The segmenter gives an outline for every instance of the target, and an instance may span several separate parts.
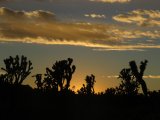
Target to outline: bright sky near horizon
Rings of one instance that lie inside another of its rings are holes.
[[[147,59],[149,61],[144,78],[150,90],[156,90],[160,89],[160,58],[159,54],[160,50],[160,7],[159,9],[160,1],[158,0],[0,0],[0,67],[4,66],[3,59],[9,56],[24,55],[26,56],[32,61],[34,69],[32,73],[28,78],[25,83],[34,86],[34,80],[31,76],[37,73],[45,73],[45,67],[51,67],[53,63],[57,60],[67,59],[69,57],[73,58],[74,60],[73,64],[75,64],[77,68],[70,86],[76,86],[76,89],[79,89],[85,81],[84,79],[86,75],[94,74],[96,76],[95,91],[103,91],[107,88],[117,86],[120,81],[116,77],[122,68],[128,67],[128,61],[135,60],[139,66],[140,61]]]

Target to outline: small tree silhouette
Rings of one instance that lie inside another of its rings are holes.
[[[94,94],[95,90],[94,92],[94,84],[96,81],[95,82],[95,77],[92,73],[91,76],[86,76],[86,80],[85,78],[86,82],[87,85],[86,86],[86,91],[88,95],[93,94]]]
[[[46,68],[46,72],[45,76],[47,77],[44,78],[44,82],[45,86],[49,87],[47,88],[52,88],[58,91],[69,90],[70,84],[70,82],[72,78],[73,73],[74,73],[76,68],[75,65],[72,65],[73,60],[72,58],[68,58],[67,60],[56,61],[56,62],[57,63],[53,64],[52,69]]]
[[[77,92],[78,94],[82,95],[86,95],[87,94],[86,87],[84,84],[83,85]]]
[[[146,59],[145,61],[141,61],[141,63],[139,67],[139,71],[138,72],[138,68],[135,61],[133,61],[129,62],[131,69],[132,73],[135,77],[137,82],[141,85],[142,89],[143,92],[146,97],[147,95],[147,86],[144,80],[143,79],[144,72],[146,68],[148,62]]]
[[[36,84],[38,89],[42,89],[43,87],[42,74],[37,74],[31,77],[36,77],[35,84]]]
[[[84,85],[80,88],[81,89],[77,91],[79,95],[80,94],[82,94],[86,95],[84,94],[90,95],[95,93],[94,89],[94,85],[96,81],[95,82],[95,77],[92,73],[89,77],[88,74],[85,79],[86,83],[86,85],[82,84]]]
[[[120,78],[122,80],[120,85],[117,89],[119,94],[121,94],[134,95],[138,94],[138,90],[139,86],[138,82],[133,78],[135,78],[133,74],[132,73],[131,69],[122,69],[120,73],[118,78]]]
[[[28,61],[27,62],[27,57],[21,56],[21,60],[18,55],[15,58],[10,56],[10,57],[4,60],[5,66],[5,68],[1,68],[5,73],[6,80],[5,81],[11,84],[22,84],[22,83],[25,79],[31,72],[32,68],[33,70],[32,64],[30,60]]]

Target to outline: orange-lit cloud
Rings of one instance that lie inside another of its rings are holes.
[[[105,18],[107,17],[103,14],[97,14],[93,13],[91,14],[87,14],[83,15],[86,17],[95,18]]]
[[[89,0],[93,2],[97,2],[110,3],[126,3],[132,1],[130,0]]]
[[[17,11],[10,9],[2,7],[0,10],[0,42],[22,42],[26,43],[47,44],[70,45],[90,47],[94,48],[97,50],[120,50],[118,51],[127,50],[137,50],[142,51],[143,49],[152,48],[160,48],[160,45],[154,45],[151,41],[146,44],[140,43],[130,44],[129,42],[133,40],[138,38],[159,39],[160,37],[160,31],[144,31],[136,30],[122,29],[121,27],[109,24],[101,24],[89,23],[85,22],[83,23],[69,22],[71,23],[63,22],[57,20],[55,14],[51,12],[39,10],[27,12],[25,11]]]
[[[141,26],[152,26],[150,27],[156,26],[160,26],[160,11],[158,10],[134,10],[132,11],[124,14],[120,14],[113,17],[113,19],[119,22],[129,23],[131,24],[135,24]]]

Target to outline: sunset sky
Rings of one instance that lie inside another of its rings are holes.
[[[9,56],[24,55],[28,57],[32,62],[34,68],[31,74],[25,82],[25,84],[29,84],[34,87],[34,80],[31,76],[37,73],[45,73],[45,67],[51,67],[56,60],[62,60],[70,57],[74,59],[73,64],[75,64],[77,68],[71,83],[71,88],[76,85],[76,89],[79,89],[85,81],[85,76],[92,74],[96,75],[95,91],[103,91],[107,88],[117,86],[120,81],[115,77],[118,75],[122,68],[128,68],[128,61],[135,60],[139,66],[139,63],[143,60],[147,59],[149,61],[144,78],[148,86],[149,90],[156,90],[160,89],[160,14],[160,0],[0,0],[0,67],[4,67],[3,60]]]

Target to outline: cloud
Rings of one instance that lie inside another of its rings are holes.
[[[130,0],[89,0],[93,2],[97,2],[110,3],[127,3],[132,1]]]
[[[160,75],[144,75],[143,78],[148,79],[160,79]],[[118,75],[113,75],[111,76],[107,76],[107,78],[118,78]]]
[[[14,3],[12,2],[16,3],[14,2],[19,2],[19,0],[0,0],[0,4],[7,3],[11,4],[11,2]]]
[[[47,11],[39,10],[29,12],[21,11],[17,11],[3,7],[1,7],[0,10],[0,14],[2,21],[1,19],[1,23],[3,21],[10,21],[12,20],[14,22],[25,20],[29,21],[27,22],[43,21],[55,20],[55,14],[51,12]]]
[[[8,0],[0,0],[0,2],[6,2],[10,0]]]
[[[107,76],[107,78],[118,78],[120,76],[116,75],[110,75],[112,76]]]
[[[91,14],[87,14],[83,15],[86,17],[95,18],[105,18],[107,17],[103,14],[97,14],[93,13]]]
[[[145,75],[144,78],[149,79],[160,79],[160,75]]]
[[[151,27],[156,26],[160,26],[160,11],[158,10],[134,10],[132,11],[124,14],[120,14],[113,17],[113,19],[119,22],[127,23],[131,24],[135,24],[139,26],[149,26]]]
[[[47,44],[70,45],[79,46],[92,47],[93,49],[100,50],[116,50],[120,51],[129,50],[137,50],[142,51],[143,49],[152,48],[160,48],[160,44],[155,44],[154,45],[152,41],[146,43],[140,42],[141,43],[137,42],[132,42],[136,40],[134,39],[148,38],[148,40],[152,39],[152,40],[160,38],[160,31],[145,31],[126,29],[122,28],[119,26],[117,26],[109,24],[99,24],[83,22],[60,22],[62,21],[56,19],[56,15],[54,13],[47,11],[40,10],[30,11],[17,11],[10,9],[2,7],[0,9],[0,42],[21,42],[26,43]]]
[[[88,0],[92,2],[97,2],[110,3],[126,3],[132,1],[130,0]],[[55,2],[55,0],[36,0],[34,1],[43,2],[47,1],[50,2]],[[0,2],[3,2],[12,1],[14,0],[0,0]]]

